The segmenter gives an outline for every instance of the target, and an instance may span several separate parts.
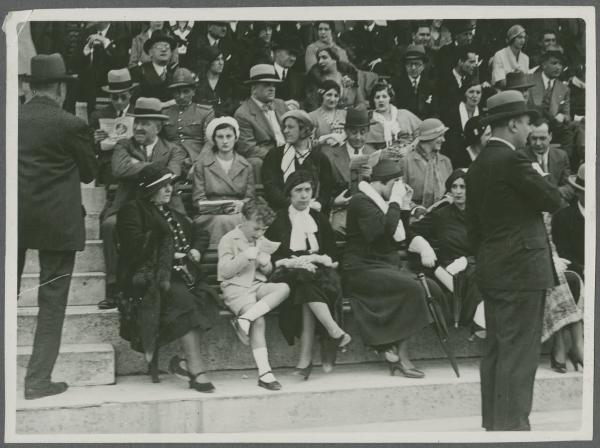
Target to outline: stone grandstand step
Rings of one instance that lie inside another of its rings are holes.
[[[59,355],[53,371],[53,377],[58,381],[65,381],[71,386],[86,386],[115,384],[115,354],[113,346],[109,344],[63,344],[60,349]],[[27,365],[32,351],[32,346],[22,346],[17,348],[17,375],[18,387],[22,388]]]
[[[105,294],[105,272],[83,272],[85,273],[74,272],[72,277],[68,301],[68,305],[94,305],[104,298]],[[21,296],[18,302],[19,308],[33,307],[37,307],[37,287],[39,283],[39,274],[29,273],[31,274],[23,274],[21,284]]]
[[[100,213],[90,213],[88,212],[85,218],[85,223],[86,239],[91,240],[95,240],[100,238]]]
[[[105,265],[103,251],[103,242],[100,240],[93,240],[87,239],[84,250],[76,253],[76,259],[74,269],[75,273],[97,272],[101,272],[105,271]],[[27,253],[24,273],[39,273],[38,251],[30,250]]]
[[[100,213],[102,210],[106,201],[106,189],[103,187],[97,187],[85,186],[81,188],[82,198],[82,204],[83,204],[87,214],[91,214]]]
[[[117,385],[73,388],[58,396],[29,401],[17,397],[17,430],[18,434],[95,433],[217,433],[295,430],[316,427],[446,418],[475,417],[480,414],[480,386],[477,360],[464,361],[462,378],[456,378],[446,361],[436,360],[418,363],[426,373],[424,380],[389,376],[383,363],[338,366],[333,374],[324,374],[317,368],[307,382],[291,374],[291,368],[274,371],[284,388],[278,392],[267,391],[256,386],[256,370],[213,372],[210,376],[217,389],[214,394],[203,394],[189,389],[186,383],[170,375],[161,375],[161,384],[152,384],[147,376],[118,377]],[[533,411],[551,412],[582,409],[582,373],[559,374],[542,365],[538,371],[534,394]]]

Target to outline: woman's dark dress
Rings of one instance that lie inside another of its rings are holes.
[[[210,329],[218,314],[216,303],[216,293],[200,279],[192,290],[188,288],[178,274],[173,271],[174,253],[178,250],[171,227],[155,205],[145,200],[137,200],[129,203],[120,210],[117,219],[117,231],[120,244],[119,281],[122,287],[123,299],[119,305],[121,316],[121,336],[130,342],[133,349],[142,352],[146,349],[144,341],[153,335],[157,348],[181,337],[193,329],[204,331]],[[191,246],[202,253],[208,247],[208,234],[198,226],[194,225],[185,215],[171,209],[170,214],[179,224],[182,232]]]
[[[382,349],[389,345],[408,338],[419,332],[431,322],[426,304],[424,291],[415,273],[399,268],[400,261],[398,252],[399,244],[392,239],[401,217],[401,210],[397,204],[390,204],[388,211],[385,215],[369,197],[361,192],[357,192],[350,200],[347,218],[347,240],[344,253],[342,280],[345,296],[350,298],[354,316],[365,344]],[[429,288],[434,297],[439,298],[443,295],[436,283],[428,279]],[[407,234],[406,243],[412,239],[406,224]]]
[[[342,291],[339,277],[335,269],[318,265],[318,270],[314,274],[302,269],[290,269],[282,267],[276,268],[269,281],[287,283],[291,289],[291,296],[279,306],[279,323],[283,334],[289,344],[293,345],[295,337],[299,337],[302,331],[302,305],[311,302],[322,302],[327,304],[335,320],[340,322],[342,314]],[[273,262],[294,256],[308,255],[308,251],[301,251],[293,252],[290,248],[290,240],[292,227],[287,208],[280,211],[265,234],[266,239],[282,243],[272,257]],[[318,229],[315,235],[319,245],[318,254],[325,254],[330,256],[333,261],[337,260],[337,249],[332,228],[324,215],[311,209],[310,213],[316,224]],[[321,332],[323,328],[319,325]]]
[[[213,90],[208,81],[206,74],[199,77],[194,98],[195,103],[211,105],[215,112],[215,117],[228,116],[233,116],[234,112],[239,106],[239,100],[234,88],[235,82],[230,78],[225,75],[221,74]]]

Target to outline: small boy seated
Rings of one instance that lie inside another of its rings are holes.
[[[238,336],[243,344],[251,346],[254,359],[258,368],[258,385],[269,390],[278,390],[282,387],[271,371],[266,344],[264,315],[284,301],[290,294],[290,287],[284,283],[267,283],[267,277],[273,269],[270,256],[277,248],[274,243],[267,240],[263,235],[276,216],[262,198],[245,202],[242,208],[243,222],[221,238],[218,248],[218,279],[221,284],[225,305],[237,316],[232,322]]]

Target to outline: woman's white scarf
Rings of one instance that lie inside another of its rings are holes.
[[[383,128],[384,140],[388,146],[394,141],[397,134],[401,131],[400,126],[397,119],[398,115],[398,109],[394,105],[390,105],[390,112],[391,116],[390,120],[387,120],[384,115],[378,112],[374,111],[372,116],[373,120],[382,124]]]
[[[311,252],[317,252],[319,249],[319,245],[315,235],[318,229],[316,223],[310,214],[310,208],[308,207],[301,211],[290,205],[288,209],[289,217],[292,225],[290,243],[290,250],[294,252],[299,251],[305,251],[308,249]],[[307,240],[309,246],[307,249]]]
[[[295,172],[295,166],[296,158],[299,160],[297,161],[303,162],[309,155],[311,151],[310,145],[306,153],[298,157],[296,155],[296,150],[294,146],[290,144],[285,144],[283,151],[283,155],[280,167],[283,174],[283,179],[285,183],[289,175]]]
[[[459,105],[459,113],[461,122],[461,126],[464,131],[466,124],[470,117],[469,117],[465,102],[461,102]],[[474,117],[479,115],[479,111],[478,106],[476,106],[474,111],[473,116]]]
[[[387,214],[389,208],[388,204],[378,192],[368,183],[364,181],[361,181],[358,186],[358,189],[373,201],[381,211],[385,214]],[[402,220],[399,220],[398,225],[394,233],[393,237],[394,241],[399,242],[406,240],[406,235]]]

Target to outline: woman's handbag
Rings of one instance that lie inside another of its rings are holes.
[[[195,287],[201,278],[201,269],[199,265],[192,260],[189,256],[186,256],[181,258],[174,261],[173,270],[190,290]]]

